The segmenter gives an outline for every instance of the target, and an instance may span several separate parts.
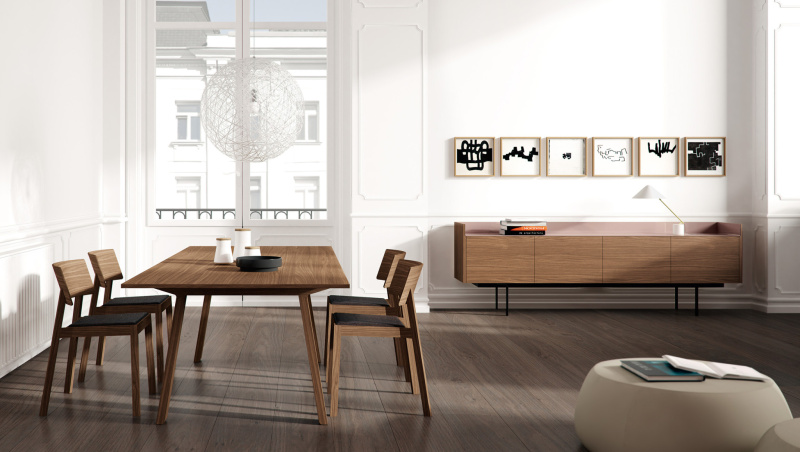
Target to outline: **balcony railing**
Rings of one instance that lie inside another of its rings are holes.
[[[216,219],[235,219],[235,209],[225,208],[159,208],[155,210],[159,219],[163,219],[165,213],[167,218],[178,219],[187,219],[191,216],[195,219],[199,219],[206,220],[215,219],[214,214],[217,213]],[[270,208],[266,209],[250,209],[250,219],[318,219],[320,214],[317,213],[315,218],[315,212],[326,212],[326,208]]]

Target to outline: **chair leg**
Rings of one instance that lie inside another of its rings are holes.
[[[150,395],[154,395],[157,391],[156,386],[153,345],[152,328],[149,323],[145,328],[145,339],[147,363],[148,379],[148,387]],[[137,344],[138,342],[138,335],[137,337]]]
[[[39,414],[41,416],[47,416],[49,404],[51,389],[54,377],[55,366],[57,358],[59,342],[56,336],[51,343],[47,367],[45,377],[45,379]]]
[[[412,381],[412,375],[410,369],[409,362],[408,348],[403,338],[394,338],[397,342],[399,348],[400,358],[402,363],[401,366],[403,367],[404,373],[405,381],[411,383]]]
[[[79,369],[78,382],[84,382],[85,378],[88,361],[90,350],[90,346],[92,338],[91,336],[84,337],[83,349],[82,349],[80,365]]]
[[[168,340],[170,333],[171,335],[172,327],[173,311],[171,299],[170,300],[169,304],[167,304],[166,309],[167,332],[167,338]]]
[[[326,303],[326,312],[325,335],[324,346],[323,357],[326,367],[326,373],[329,365],[328,360],[329,351],[329,347],[331,344],[330,338],[331,332],[331,316],[332,316],[330,303]]]
[[[422,399],[423,412],[425,416],[431,416],[431,411],[429,395],[427,385],[427,381],[425,373],[424,364],[418,330],[415,329],[412,339],[409,339],[413,346],[419,383],[421,399]]]
[[[99,338],[97,356],[96,361],[96,365],[103,365],[104,356],[105,342],[105,338],[104,336],[100,336]]]
[[[155,314],[156,323],[155,321],[156,337],[156,349],[157,359],[156,361],[157,365],[156,369],[159,383],[163,383],[164,362],[163,351],[163,335],[162,314],[160,311]]]
[[[132,393],[133,417],[139,417],[141,413],[139,381],[139,353],[138,334],[135,330],[130,336],[131,361]]]
[[[415,357],[416,356],[415,349],[413,343],[411,339],[403,339],[406,345],[407,354],[408,358],[408,364],[406,368],[410,376],[410,381],[412,389],[412,394],[419,394],[420,390],[417,369],[417,363]]]
[[[78,337],[71,337],[70,340],[65,381],[64,393],[72,393],[74,376],[74,370],[75,358],[77,353],[77,349]]]
[[[394,338],[393,340],[394,344],[396,363],[397,366],[405,366],[405,361],[401,346],[402,343],[400,338]]]
[[[328,386],[330,397],[330,416],[335,417],[338,413],[338,400],[339,378],[341,359],[341,345],[342,339],[340,327],[333,325],[332,349],[330,378]]]

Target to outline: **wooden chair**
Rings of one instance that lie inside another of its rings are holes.
[[[47,415],[59,344],[59,340],[63,337],[70,338],[64,393],[71,393],[73,387],[74,365],[79,337],[102,336],[129,336],[131,343],[131,359],[133,416],[140,417],[139,360],[139,332],[145,331],[149,394],[156,394],[151,322],[149,314],[143,313],[100,315],[81,317],[83,295],[91,294],[94,288],[86,265],[83,260],[71,260],[52,264],[60,289],[59,296],[39,416]],[[62,327],[65,304],[73,305],[73,323],[66,327]],[[71,298],[75,298],[74,306]]]
[[[124,279],[113,249],[88,252],[95,275],[94,285],[91,301],[89,315],[138,313],[145,312],[155,315],[156,345],[156,362],[157,378],[159,383],[163,383],[164,362],[163,349],[164,339],[162,321],[162,312],[166,312],[167,326],[167,333],[171,332],[172,306],[171,296],[167,295],[142,296],[111,298],[113,280]],[[85,337],[79,371],[78,382],[84,381],[88,360],[90,346],[92,337]],[[97,350],[96,365],[102,365],[104,356],[105,336],[100,336]],[[98,307],[99,291],[102,286],[104,290],[103,305]]]
[[[326,318],[325,348],[323,356],[328,377],[330,378],[330,368],[328,361],[331,342],[331,317],[336,313],[347,313],[360,314],[383,315],[391,314],[389,303],[387,299],[375,297],[329,295],[327,299]],[[377,279],[384,281],[384,287],[389,288],[398,263],[407,256],[405,251],[386,249],[378,271]],[[398,366],[404,365],[406,360],[400,345],[400,339],[395,339],[395,346],[396,361]],[[408,378],[410,373],[406,372]]]
[[[403,340],[408,350],[409,365],[407,366],[412,373],[412,393],[417,383],[421,397],[424,416],[431,416],[431,411],[420,341],[413,293],[420,275],[423,264],[416,261],[400,260],[388,291],[390,305],[397,309],[399,315],[374,315],[343,313],[337,313],[332,316],[333,331],[330,363],[331,367],[329,383],[330,403],[330,417],[336,416],[338,411],[338,394],[342,336],[391,337]]]

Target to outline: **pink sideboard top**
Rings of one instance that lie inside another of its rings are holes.
[[[547,222],[546,236],[673,236],[672,229],[673,222]],[[733,223],[709,222],[685,222],[685,236],[723,235],[736,236],[741,236],[741,224]],[[466,236],[499,235],[500,222],[464,222]]]

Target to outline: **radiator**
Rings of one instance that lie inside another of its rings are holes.
[[[51,243],[0,254],[0,378],[37,354],[49,345],[52,334],[56,301],[55,280],[51,265],[54,261],[54,249]]]

